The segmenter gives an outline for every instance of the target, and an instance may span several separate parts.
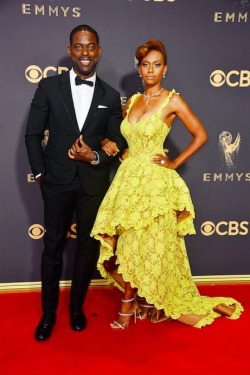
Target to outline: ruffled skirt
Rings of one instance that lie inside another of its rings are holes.
[[[137,289],[139,295],[145,297],[148,303],[153,304],[158,309],[163,309],[166,315],[176,320],[182,315],[191,314],[206,315],[195,327],[201,327],[212,322],[220,314],[213,311],[213,307],[222,303],[228,306],[235,305],[235,310],[231,318],[236,320],[244,309],[237,301],[231,298],[218,297],[214,298],[200,296],[198,289],[193,282],[184,240],[185,234],[195,234],[195,229],[193,224],[194,210],[188,187],[176,171],[161,167],[142,159],[127,158],[121,165],[100,207],[91,235],[101,242],[100,256],[98,262],[98,268],[102,276],[120,288],[106,271],[102,264],[114,254],[112,246],[103,238],[103,234],[110,236],[118,235],[116,250],[118,273],[122,274],[124,280],[131,283],[132,287]],[[185,210],[190,214],[183,220],[179,220],[178,215]]]

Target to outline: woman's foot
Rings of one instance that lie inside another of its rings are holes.
[[[136,296],[136,300],[139,306],[137,316],[140,320],[144,320],[150,317],[152,310],[154,307],[154,305],[152,304],[148,304],[145,298],[143,297]]]
[[[130,322],[131,317],[134,315],[134,319],[136,324],[136,311],[138,307],[138,305],[135,299],[136,298],[134,298],[126,300],[122,300],[121,311],[117,313],[119,316],[117,320],[116,320],[112,323],[110,325],[112,329],[124,329],[128,327]]]
[[[234,305],[228,306],[224,304],[220,304],[215,307],[212,309],[216,312],[227,317],[231,317],[234,312],[236,308],[236,306]]]
[[[182,323],[186,324],[190,326],[194,326],[200,322],[200,321],[206,317],[206,315],[205,315],[187,314],[186,315],[182,315],[176,320]]]
[[[154,308],[151,314],[151,322],[154,323],[158,323],[166,321],[168,321],[172,320],[172,318],[165,315],[165,313],[163,309],[162,310],[158,310],[155,308]]]

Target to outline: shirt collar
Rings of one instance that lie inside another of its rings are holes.
[[[96,78],[96,71],[93,76],[89,78],[85,79],[88,81],[92,81],[94,84],[95,86]],[[73,67],[70,71],[70,75],[72,79],[73,81],[77,75],[73,69]]]

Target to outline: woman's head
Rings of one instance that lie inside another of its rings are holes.
[[[167,71],[167,59],[165,47],[161,41],[155,39],[151,39],[143,45],[138,47],[136,51],[136,55],[135,56],[139,74],[142,79],[144,86],[152,86],[161,84],[162,77],[163,79]]]
[[[160,41],[156,39],[151,39],[144,44],[140,46],[136,49],[135,56],[137,61],[137,65],[140,66],[143,59],[146,57],[149,52],[153,51],[157,51],[161,53],[163,58],[164,64],[167,65],[167,57],[166,50],[164,44]]]

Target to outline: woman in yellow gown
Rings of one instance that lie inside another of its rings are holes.
[[[136,55],[139,73],[144,83],[145,90],[143,94],[137,93],[130,98],[124,110],[124,119],[121,125],[121,131],[127,141],[129,148],[128,156],[121,164],[99,210],[91,235],[102,242],[98,264],[101,275],[112,282],[123,291],[124,295],[118,317],[110,326],[115,329],[124,329],[128,325],[133,314],[143,319],[150,317],[153,323],[173,319],[199,328],[211,323],[216,317],[223,315],[236,319],[244,309],[235,299],[219,297],[213,298],[201,296],[193,282],[183,236],[196,233],[193,225],[194,209],[188,188],[176,169],[185,162],[202,147],[207,140],[207,134],[202,124],[183,99],[174,90],[168,91],[162,87],[162,79],[167,71],[167,61],[165,47],[160,41],[152,39],[137,48]],[[185,150],[174,160],[169,159],[163,149],[164,142],[176,117],[180,119],[193,138]],[[109,155],[117,152],[116,144],[107,139],[103,143],[103,148]]]

